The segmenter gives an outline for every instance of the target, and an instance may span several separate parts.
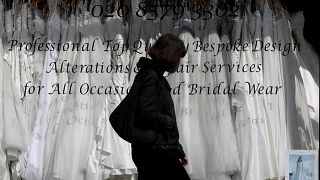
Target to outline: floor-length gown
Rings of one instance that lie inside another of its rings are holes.
[[[214,72],[209,71],[203,72],[205,75],[205,85],[215,87],[220,85],[221,91],[219,94],[212,94],[206,95],[205,107],[206,111],[202,120],[201,118],[202,127],[202,131],[204,135],[206,164],[206,179],[210,180],[213,179],[230,179],[230,176],[239,170],[240,166],[234,128],[232,122],[230,107],[230,103],[228,94],[223,94],[222,91],[228,87],[226,69],[222,69]],[[217,25],[218,19],[215,17],[206,22],[204,38],[204,43],[217,44],[221,42],[217,30]],[[224,64],[223,57],[221,52],[217,53],[217,49],[211,52],[205,51],[202,52],[205,59],[201,59],[205,62],[209,62],[209,66],[215,64],[218,66]]]
[[[280,56],[283,60],[284,82],[285,94],[286,112],[287,140],[287,149],[308,150],[315,149],[315,140],[308,108],[308,103],[305,89],[303,79],[299,70],[299,60],[294,50],[290,50],[286,56]],[[293,44],[293,40],[290,34],[291,30],[287,20],[283,16],[277,23],[277,28],[278,38],[284,42]]]
[[[109,146],[105,146],[104,142],[110,143],[111,136],[106,136],[106,131],[110,131],[113,129],[106,129],[106,123],[108,123],[106,114],[107,96],[105,95],[92,95],[94,99],[94,110],[96,125],[96,130],[95,139],[90,153],[87,167],[86,172],[86,178],[94,180],[95,179],[105,179],[109,178],[111,169],[114,167],[108,166],[110,162],[110,158],[115,154],[108,150]],[[96,46],[96,53],[92,52],[90,55],[91,61],[98,63],[104,63],[104,65],[111,65],[111,52],[103,50],[107,47],[103,45],[102,38],[104,34],[103,32],[104,28],[98,24],[99,19],[93,18],[94,24],[94,28],[96,28],[96,32],[91,35],[97,39]],[[97,79],[91,83],[97,86],[111,86],[112,82],[111,76],[111,72],[109,73],[100,73],[92,75],[91,79]],[[119,144],[114,144],[115,147]]]
[[[4,62],[2,58],[0,61],[0,133],[1,131],[0,138],[1,145],[0,148],[0,179],[5,180],[9,180],[10,178],[9,174],[9,170],[7,162],[7,157],[6,153],[5,148],[2,144],[2,143],[4,140],[4,132],[5,134],[4,128],[4,124],[3,113],[4,115],[3,106],[3,85],[3,77],[5,76],[3,68],[4,68]],[[1,52],[3,50],[1,49],[0,49]],[[2,48],[2,45],[1,46],[0,48]],[[2,39],[0,40],[2,41]],[[0,43],[2,44],[2,42]]]
[[[57,139],[59,131],[58,130],[60,122],[62,118],[63,110],[66,97],[68,93],[65,89],[69,87],[68,81],[68,77],[66,72],[60,72],[55,74],[57,80],[55,85],[51,85],[53,86],[55,91],[51,90],[52,94],[51,95],[51,103],[48,115],[48,122],[49,122],[45,138],[45,143],[44,164],[43,175],[45,179],[50,179],[52,175],[52,159],[55,154],[55,148],[57,144]],[[69,25],[65,19],[61,19],[61,35],[60,44],[67,44],[67,34]],[[57,66],[59,67],[63,65],[67,59],[67,56],[69,52],[62,49],[58,52],[58,56],[56,60]],[[66,66],[63,66],[63,70],[65,70]]]
[[[24,119],[24,112],[21,99],[20,93],[20,89],[17,88],[11,73],[12,69],[11,63],[17,59],[13,59],[15,52],[8,51],[9,43],[2,44],[2,32],[1,34],[1,45],[0,49],[2,58],[1,61],[1,94],[0,92],[1,100],[1,114],[0,118],[1,122],[1,148],[6,154],[6,159],[1,158],[1,160],[6,160],[5,164],[0,164],[6,169],[2,170],[5,172],[1,175],[4,179],[8,178],[8,174],[6,166],[11,162],[10,173],[13,179],[21,175],[17,168],[19,165],[19,159],[20,153],[27,149],[27,144],[29,139],[28,128],[28,123]],[[10,17],[12,12],[10,10],[6,12],[6,20],[7,40],[11,40],[13,38],[12,34],[13,28],[13,23]],[[5,49],[7,51],[2,51]]]
[[[278,172],[278,176],[282,177],[284,175],[283,169],[284,155],[287,145],[286,132],[286,115],[285,111],[286,107],[285,100],[286,87],[284,85],[285,81],[284,76],[283,58],[280,51],[276,50],[274,51],[270,51],[262,49],[262,53],[263,61],[262,65],[263,67],[263,84],[266,89],[270,86],[277,86],[282,88],[275,94],[264,94],[265,107],[267,116],[267,122],[270,123],[270,131],[272,138],[272,151],[274,151],[277,163],[274,165]],[[262,26],[262,36],[264,44],[269,43],[277,42],[282,37],[277,34],[277,28],[276,15],[272,13],[267,1],[265,1],[263,7],[264,8],[262,16],[263,21]],[[254,46],[258,49],[260,47]]]
[[[53,132],[51,132],[56,134],[55,141],[53,141],[52,150],[52,155],[48,157],[48,164],[46,170],[45,178],[50,179],[63,179],[67,178],[69,173],[72,173],[72,169],[73,157],[71,160],[67,158],[72,157],[74,150],[70,144],[73,143],[77,143],[73,140],[78,136],[77,132],[74,132],[74,127],[72,123],[74,120],[75,94],[75,90],[74,85],[75,79],[74,73],[67,73],[69,74],[63,73],[59,74],[58,79],[60,83],[64,81],[65,82],[67,81],[65,76],[67,75],[68,80],[69,84],[60,84],[60,89],[65,85],[68,91],[66,95],[60,93],[61,99],[58,99],[59,105],[55,110],[56,117],[58,120],[54,126]],[[74,13],[70,16],[68,29],[63,26],[67,26],[65,21],[62,25],[62,38],[62,42],[73,43],[79,43],[75,40],[77,34],[75,30],[76,26],[76,18]],[[66,63],[70,63],[70,65],[73,65],[76,57],[77,51],[70,49],[66,52],[60,51],[59,64],[63,61]],[[65,71],[65,65],[63,69]],[[66,34],[67,29],[67,36]]]
[[[20,78],[20,87],[24,87],[25,85],[37,87],[36,85],[41,85],[36,83],[35,73],[32,64],[34,57],[34,52],[27,50],[27,46],[25,43],[19,51],[18,50],[18,55],[20,70],[19,74]],[[36,118],[38,106],[38,102],[37,100],[39,95],[37,91],[32,92],[34,93],[28,94],[28,93],[23,96],[25,97],[21,99],[23,107],[24,119],[27,123],[28,134],[31,135],[33,130],[34,122]],[[32,36],[33,38],[31,29],[28,29],[28,18],[28,4],[24,2],[20,11],[21,15],[21,26],[16,26],[20,29],[21,27],[19,41],[22,42],[33,42]],[[27,161],[28,151],[24,151],[19,157],[19,163],[16,168],[17,170],[19,167],[20,174],[23,176],[25,172],[26,163]],[[24,94],[24,90],[20,92]],[[45,57],[41,56],[42,60]]]
[[[299,64],[300,65],[299,69],[302,77],[308,104],[309,114],[311,119],[311,123],[313,130],[316,145],[315,149],[319,149],[319,91],[319,57],[312,48],[310,44],[307,42],[303,36],[304,19],[303,12],[299,12],[291,16],[291,27],[296,38],[296,43],[300,43],[300,47],[301,47],[300,51],[296,51],[296,55],[298,56]]]
[[[6,63],[3,58],[1,58],[0,61],[0,133],[0,144],[1,142],[0,149],[0,179],[7,180],[11,179],[10,178],[9,175],[9,171],[7,163],[7,159],[6,155],[5,148],[2,144],[2,143],[4,139],[4,121],[3,117],[4,113],[3,108],[4,104],[3,97],[3,88],[4,84],[3,82],[3,78],[9,75],[4,74],[4,63]],[[4,28],[4,21],[3,17],[4,13],[4,7],[2,3],[0,5],[0,14],[1,12],[0,19],[0,57],[4,57],[3,56],[3,48],[2,39],[4,31],[3,26]]]
[[[275,147],[277,151],[278,171],[279,177],[284,177],[285,175],[286,150],[290,149],[291,142],[286,138],[285,140],[283,137],[287,137],[288,134],[292,134],[294,130],[297,135],[299,130],[286,125],[294,124],[302,120],[305,121],[302,125],[305,126],[301,130],[311,124],[307,110],[307,106],[306,102],[305,93],[302,88],[303,84],[297,83],[300,80],[302,83],[300,73],[297,68],[298,66],[298,61],[293,50],[289,50],[291,51],[286,55],[284,55],[279,52],[282,64],[283,72],[285,93],[287,110],[287,120],[285,121],[282,120],[278,126],[279,126],[281,130],[278,140],[278,145]],[[284,43],[288,43],[292,44],[293,42],[291,35],[290,25],[287,18],[284,13],[280,13],[274,24],[276,28],[277,33],[275,37],[275,41],[280,41]],[[301,142],[303,138],[299,139],[301,140],[295,139]],[[302,130],[308,133],[308,127],[307,130]],[[301,111],[298,113],[296,112]]]
[[[238,82],[236,94],[232,98],[233,107],[235,108],[235,117],[241,166],[240,177],[242,180],[275,178],[276,176],[275,161],[271,141],[272,136],[270,136],[268,119],[266,117],[262,96],[249,91],[249,84],[253,85],[259,82],[259,72],[245,72],[242,71],[238,72],[231,73],[231,82],[234,83]],[[237,52],[232,51],[232,62],[240,65],[241,68],[244,64],[253,65],[257,65],[253,56],[252,51],[251,41],[249,34],[248,21],[247,15],[245,15],[242,21],[241,36],[239,36],[240,20],[237,16],[235,20],[234,38],[237,40],[241,37],[241,44],[247,43],[249,48],[245,51]]]
[[[88,158],[86,170],[85,178],[92,180],[105,179],[109,178],[109,174],[105,172],[105,167],[103,162],[106,158],[106,154],[107,155],[111,153],[105,150],[102,144],[105,139],[108,139],[104,135],[105,126],[106,120],[105,116],[106,94],[99,95],[94,93],[92,96],[94,104],[92,106],[90,110],[93,111],[94,134],[95,136]],[[108,51],[104,51],[106,48],[103,43],[105,27],[101,23],[100,18],[94,17],[90,17],[90,26],[86,26],[86,33],[89,37],[89,41],[95,41],[95,50],[88,52],[90,57],[90,64],[102,64],[106,66],[110,65],[110,52],[113,48],[109,48]],[[110,73],[102,72],[90,74],[90,84],[97,87],[102,86],[109,86],[112,84],[111,77]],[[96,0],[91,2],[90,6],[93,7],[100,4],[100,2]],[[109,38],[104,40],[110,40]]]
[[[89,153],[92,147],[94,138],[95,126],[92,107],[93,103],[92,95],[89,92],[83,93],[82,85],[87,85],[91,86],[90,73],[85,73],[78,71],[74,75],[75,87],[74,95],[74,99],[72,111],[71,113],[65,111],[64,120],[62,126],[65,137],[69,142],[68,149],[64,148],[66,154],[62,154],[65,159],[60,159],[59,163],[55,166],[58,179],[68,179],[72,180],[81,179],[85,179]],[[86,8],[81,8],[80,21],[78,25],[81,36],[80,47],[87,43],[92,44],[93,42],[88,33],[87,29],[91,23],[91,17],[89,11],[86,11]],[[90,51],[82,50],[77,52],[74,65],[90,65]],[[67,108],[71,108],[71,106],[67,104]],[[68,162],[67,164],[63,162]]]
[[[27,128],[27,124],[24,120],[23,108],[19,96],[12,79],[9,75],[10,75],[10,69],[9,65],[5,62],[3,62],[3,75],[7,75],[5,76],[9,78],[3,78],[2,91],[2,103],[4,102],[7,104],[3,104],[2,107],[3,116],[1,117],[1,122],[3,130],[2,133],[2,146],[6,154],[6,163],[12,161],[14,166],[10,166],[12,174],[15,177],[20,176],[20,172],[17,171],[16,166],[17,168],[20,152],[27,150],[27,145],[29,138]],[[3,176],[7,176],[6,172]]]
[[[242,177],[242,171],[245,170],[246,172],[246,167],[243,167],[242,162],[242,157],[243,145],[241,137],[241,136],[238,135],[242,132],[241,131],[238,127],[239,121],[239,113],[242,113],[242,107],[244,106],[244,102],[243,97],[244,95],[242,87],[237,84],[239,84],[241,79],[242,79],[242,75],[241,72],[238,72],[234,70],[230,70],[230,87],[234,87],[233,93],[231,94],[230,99],[232,113],[233,123],[235,127],[236,137],[239,156],[240,166],[241,168],[239,173],[234,174],[232,179],[235,180],[240,180]],[[233,26],[231,32],[231,44],[238,42],[241,42],[241,33],[242,19],[238,16],[237,16],[233,18]],[[230,50],[230,63],[232,66],[240,63],[240,51],[236,50],[232,50],[231,52]]]
[[[9,48],[9,41],[19,37],[19,33],[12,34],[14,29],[12,16],[13,12],[12,9],[5,12],[6,31],[7,39],[6,39],[8,43],[0,44],[4,46],[2,48],[1,46],[2,68],[1,74],[2,72],[5,78],[2,79],[2,92],[0,95],[2,96],[2,100],[0,103],[6,103],[2,105],[2,117],[0,117],[2,124],[3,131],[2,132],[2,147],[6,153],[7,159],[7,163],[11,161],[11,165],[10,169],[13,177],[14,178],[21,175],[18,171],[20,153],[27,149],[27,144],[29,139],[28,128],[28,123],[24,119],[24,110],[22,106],[20,86],[17,89],[17,85],[13,78],[13,68],[12,64],[18,60],[17,48]],[[2,40],[2,32],[1,34],[1,42]],[[8,174],[4,174],[5,176]]]
[[[111,93],[113,94],[92,95],[94,100],[94,118],[97,126],[96,133],[96,137],[89,158],[86,179],[106,179],[113,175],[131,174],[135,172],[135,167],[130,157],[131,153],[130,144],[121,139],[112,128],[108,119],[112,110],[110,108],[111,104],[119,104],[126,94]],[[89,36],[96,40],[96,50],[90,53],[90,58],[93,63],[104,63],[105,66],[113,66],[113,71],[101,73],[91,75],[91,84],[98,86],[110,87],[114,90],[116,86],[125,89],[127,88],[127,73],[125,68],[128,63],[128,51],[121,48],[126,44],[127,36],[126,31],[122,19],[114,13],[115,17],[105,19],[106,24],[103,28],[98,18],[92,18],[93,23],[90,32],[94,32]],[[111,42],[103,44],[103,39],[110,41]],[[111,49],[114,45],[120,47],[117,49]],[[97,0],[95,3],[98,4]]]
[[[49,71],[52,69],[51,64],[57,60],[58,55],[56,43],[53,51],[47,51],[46,53],[44,65],[44,71],[47,71],[42,76],[41,85],[45,87],[40,92],[39,106],[32,134],[31,142],[29,147],[29,151],[25,175],[24,175],[26,180],[41,180],[43,177],[43,168],[45,156],[45,137],[49,122],[48,116],[50,111],[51,97],[50,93],[52,89],[52,85],[57,82],[56,72],[53,70]],[[60,36],[60,25],[61,21],[56,8],[56,1],[49,1],[50,16],[49,17],[47,30],[48,36],[48,43],[55,43],[59,42]]]
[[[106,94],[103,109],[100,113],[103,121],[101,121],[98,135],[101,139],[97,146],[100,155],[99,158],[99,162],[102,167],[102,178],[108,178],[113,175],[120,175],[136,173],[136,168],[131,158],[131,149],[130,144],[122,139],[118,135],[113,129],[109,121],[109,117],[111,113],[120,103],[126,95],[126,90],[123,94],[120,90],[118,93]],[[112,65],[113,69],[105,78],[107,81],[103,80],[105,86],[110,86],[113,90],[117,88],[123,88],[125,91],[128,87],[128,72],[126,68],[129,64],[129,57],[130,53],[127,49],[123,52],[121,48],[117,50],[110,50],[101,55],[105,64]],[[120,17],[115,14],[115,16],[105,20],[106,22],[104,38],[108,40],[112,40],[111,45],[119,44],[120,47],[125,46],[128,41],[128,35],[127,30],[124,24],[127,25],[123,18]],[[106,48],[106,46],[100,48]]]
[[[30,86],[35,86],[34,81],[32,68],[30,64],[33,60],[32,52],[27,51],[26,49],[26,45],[23,45],[21,51],[19,49],[18,59],[19,57],[20,71],[20,87],[25,87],[23,86],[27,84]],[[28,123],[28,131],[31,135],[32,132],[33,126],[34,121],[36,117],[37,105],[35,100],[37,96],[38,93],[34,93],[32,94],[27,94],[22,100],[24,111],[25,116],[24,118]],[[21,31],[19,41],[22,42],[32,42],[32,37],[29,31],[28,32],[27,19],[28,14],[27,16],[28,11],[27,7],[27,3],[22,4],[21,15],[22,20],[21,25]]]
[[[193,52],[193,48],[190,47],[195,40],[199,41],[199,37],[195,36],[195,31],[189,14],[185,14],[185,15],[180,21],[180,30],[179,37],[184,43],[186,47],[190,46],[189,47],[186,55],[181,59],[179,67],[177,72],[169,75],[168,80],[172,89],[172,95],[173,101],[175,105],[175,109],[177,116],[177,123],[179,131],[180,137],[180,141],[183,147],[187,157],[190,163],[185,167],[187,171],[191,178],[196,179],[205,179],[204,153],[203,142],[200,126],[199,109],[198,95],[189,95],[189,85],[193,83],[196,84],[200,79],[200,70],[201,52]],[[186,70],[192,66],[197,66],[194,70],[194,72],[187,72]]]
[[[201,123],[201,106],[203,102],[198,93],[191,94],[190,84],[199,85],[202,79],[201,75],[202,51],[195,52],[193,47],[191,47],[195,41],[202,41],[203,30],[199,28],[198,21],[193,22],[191,19],[191,15],[186,12],[184,16],[180,21],[180,29],[179,38],[184,41],[187,49],[187,53],[180,63],[183,67],[183,72],[176,72],[179,76],[179,80],[176,86],[183,81],[182,88],[182,95],[176,96],[181,99],[175,104],[177,111],[181,117],[177,117],[177,121],[179,129],[181,142],[190,160],[190,164],[186,168],[191,178],[197,179],[205,178],[206,165],[205,162],[205,143],[203,137]],[[172,34],[179,30],[176,26],[171,29]],[[170,22],[173,23],[174,19]]]

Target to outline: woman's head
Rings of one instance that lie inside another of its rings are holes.
[[[159,61],[165,65],[166,69],[169,73],[173,73],[177,68],[180,62],[180,59],[185,56],[185,55],[187,51],[182,40],[181,40],[177,37],[171,34],[165,34],[160,37],[149,50],[148,53],[152,59]]]

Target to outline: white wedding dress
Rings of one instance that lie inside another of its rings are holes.
[[[178,127],[180,136],[180,142],[183,147],[189,162],[187,166],[185,167],[189,175],[193,179],[205,179],[205,164],[204,147],[200,124],[200,104],[198,95],[189,95],[188,85],[192,83],[197,83],[200,79],[201,71],[200,73],[201,52],[194,53],[191,47],[190,47],[185,56],[181,59],[180,64],[180,71],[182,67],[185,71],[188,66],[196,65],[198,66],[193,73],[184,71],[185,72],[177,72],[168,76],[168,81],[172,89],[172,97],[175,107],[177,122]],[[186,47],[192,44],[195,40],[199,40],[199,37],[195,36],[195,31],[193,23],[188,15],[185,15],[180,21],[180,31],[179,38],[184,42]],[[178,88],[180,85],[180,94],[178,94]]]
[[[46,166],[44,170],[44,174],[46,179],[66,179],[70,173],[74,173],[71,168],[74,168],[73,161],[73,155],[75,155],[75,152],[71,143],[77,143],[76,138],[79,134],[74,131],[74,127],[72,123],[75,120],[73,115],[75,106],[75,84],[65,84],[63,84],[69,80],[70,83],[75,81],[74,73],[67,74],[66,72],[57,74],[58,81],[60,84],[60,89],[61,93],[64,85],[67,89],[67,94],[62,94],[55,96],[55,104],[50,117],[52,121],[50,125],[49,130],[47,133],[47,138],[51,138],[51,141],[48,145],[46,151],[49,152],[46,157]],[[62,33],[61,42],[73,43],[78,42],[75,40],[77,34],[75,30],[76,26],[76,16],[72,14],[69,21],[69,27],[66,21],[62,21],[61,27]],[[70,49],[67,51],[60,51],[58,61],[59,66],[65,59],[67,63],[74,64],[76,57],[77,51],[73,51]],[[69,94],[69,88],[71,88],[71,94]],[[63,71],[66,69],[63,67]]]
[[[59,134],[62,134],[61,139],[57,141],[57,157],[55,157],[54,166],[53,165],[54,172],[53,174],[55,179],[69,179],[67,180],[85,179],[89,154],[93,144],[95,128],[95,120],[93,117],[93,112],[91,108],[93,105],[93,101],[92,97],[89,93],[81,94],[80,89],[81,85],[87,83],[91,86],[90,73],[82,73],[78,71],[74,74],[74,78],[69,79],[71,82],[75,81],[74,86],[72,90],[72,94],[67,96],[65,104],[65,110],[59,128]],[[92,39],[88,34],[87,27],[91,24],[89,12],[83,9],[78,17],[78,26],[81,35],[80,48],[86,43],[91,44],[93,43]],[[74,65],[90,65],[90,52],[84,51],[77,51],[75,56]],[[71,55],[71,59],[68,59],[69,63],[73,61]]]
[[[285,93],[287,92],[287,88],[285,85],[284,72],[285,67],[283,64],[285,61],[282,55],[278,50],[270,51],[262,50],[263,64],[263,85],[267,88],[270,86],[280,86],[282,87],[277,94],[265,94],[264,97],[266,113],[270,127],[271,142],[272,147],[270,151],[274,153],[277,163],[273,165],[277,172],[278,179],[284,175],[284,171],[285,153],[287,146],[287,140],[286,136],[287,132],[286,121],[286,111],[287,105],[285,101]],[[278,30],[280,26],[276,19],[276,15],[272,13],[267,1],[264,1],[264,10],[262,16],[263,21],[262,26],[262,36],[264,44],[269,43],[277,42],[282,39],[283,39],[281,34]]]
[[[57,82],[57,76],[55,71],[51,71],[50,70],[50,63],[55,62],[58,57],[57,46],[55,46],[55,51],[47,51],[46,53],[44,65],[44,71],[49,71],[51,72],[44,72],[42,75],[41,85],[45,87],[40,92],[39,106],[32,134],[31,142],[29,147],[29,151],[28,158],[26,166],[26,171],[24,175],[26,180],[41,180],[43,177],[44,160],[48,157],[45,157],[45,147],[46,133],[49,123],[49,115],[52,105],[50,92],[53,84]],[[50,12],[50,17],[48,21],[48,27],[47,31],[48,35],[48,42],[55,43],[59,42],[60,36],[60,25],[61,21],[56,8],[56,2],[50,0],[49,5]]]
[[[46,179],[50,179],[52,175],[52,161],[54,155],[55,157],[55,151],[56,143],[58,139],[57,138],[61,132],[58,131],[60,121],[62,117],[66,95],[67,95],[64,91],[64,87],[68,88],[67,84],[68,78],[67,73],[63,72],[64,73],[56,73],[56,79],[57,79],[54,93],[51,96],[51,102],[50,109],[48,113],[48,127],[46,132],[45,141],[45,149],[44,158],[45,156],[44,162],[43,177]],[[67,41],[68,24],[65,19],[61,19],[61,36],[60,43],[64,45]],[[60,50],[62,51],[57,52],[58,54],[56,61],[58,68],[62,65],[63,61],[67,59],[68,51]]]
[[[310,117],[309,112],[308,103],[306,94],[305,87],[299,68],[299,60],[297,56],[297,52],[291,50],[287,56],[282,56],[283,60],[284,82],[285,94],[286,106],[286,110],[287,142],[287,149],[304,150],[311,150],[315,149],[315,140]],[[293,39],[290,32],[291,32],[290,27],[287,20],[283,17],[281,21],[277,22],[277,29],[278,37],[283,39],[279,39],[286,43],[293,43]]]
[[[1,112],[0,116],[1,126],[1,151],[6,152],[6,163],[11,162],[11,167],[6,167],[9,164],[2,164],[5,157],[1,157],[1,172],[3,167],[4,174],[0,174],[4,179],[8,178],[8,168],[10,168],[11,172],[12,178],[17,178],[22,175],[19,170],[20,169],[19,160],[20,153],[26,150],[29,139],[28,127],[28,123],[25,119],[24,109],[22,104],[20,91],[17,87],[12,74],[13,69],[12,64],[17,60],[19,61],[17,52],[15,47],[12,51],[9,51],[9,43],[2,44],[2,32],[1,35],[1,45],[0,49],[1,53],[1,72],[0,94],[1,98],[0,104]],[[15,38],[15,37],[19,37],[17,33],[13,35],[13,27],[12,10],[10,10],[5,12],[6,28],[7,42]]]
[[[319,127],[319,57],[313,49],[311,45],[304,39],[303,35],[304,19],[303,12],[297,12],[296,14],[292,15],[291,19],[291,27],[296,38],[297,43],[300,43],[301,50],[296,52],[297,57],[300,65],[299,69],[302,77],[306,95],[311,123],[313,130],[315,141],[315,149],[319,149],[319,135],[317,127]]]
[[[23,87],[27,84],[30,86],[34,86],[35,85],[33,75],[33,71],[30,62],[32,62],[34,57],[31,52],[27,51],[26,49],[26,45],[22,45],[22,50],[18,52],[18,56],[19,61],[17,61],[20,67],[19,73],[20,77],[20,83],[19,90]],[[36,118],[37,108],[37,102],[34,100],[37,99],[38,93],[36,92],[32,94],[26,94],[26,95],[22,100],[22,102],[25,116],[24,118],[26,122],[27,120],[28,126],[28,133],[31,134],[33,129],[33,125]],[[18,31],[21,31],[19,41],[22,42],[32,42],[32,36],[28,30],[27,21],[28,11],[27,7],[27,3],[22,4],[21,15],[21,29]],[[23,94],[23,88],[22,89],[21,94]]]
[[[6,63],[3,58],[1,58],[0,61],[0,144],[1,142],[0,149],[0,179],[4,180],[8,180],[10,179],[9,175],[9,171],[7,161],[6,153],[5,148],[2,144],[4,140],[4,135],[5,131],[4,126],[4,111],[3,107],[4,107],[3,95],[3,91],[4,81],[3,81],[5,76],[10,76],[10,74],[4,74],[4,67],[5,69],[4,63]],[[4,49],[3,48],[2,39],[4,31],[3,26],[4,28],[4,20],[2,15],[4,14],[4,7],[2,3],[0,5],[0,14],[1,12],[0,21],[0,57],[4,57],[2,56],[5,54],[3,53]]]
[[[285,175],[285,171],[284,167],[285,161],[285,153],[287,149],[287,137],[286,116],[285,109],[286,111],[285,94],[287,92],[287,88],[285,85],[284,72],[285,74],[285,68],[284,64],[285,60],[284,56],[282,56],[281,52],[277,50],[273,51],[268,51],[262,50],[263,64],[263,82],[266,89],[269,86],[280,86],[282,87],[277,94],[265,94],[264,96],[266,112],[267,117],[270,124],[270,134],[272,137],[271,143],[272,147],[271,152],[273,152],[275,156],[276,164],[273,165],[277,171],[277,178],[283,178]],[[281,14],[277,16],[273,14],[266,0],[264,6],[264,11],[262,17],[263,18],[262,29],[263,34],[262,35],[264,43],[271,43],[280,41],[284,40],[280,30],[284,24],[280,24],[284,20],[283,17],[278,20],[276,18],[281,16]]]
[[[204,96],[206,105],[204,108],[203,116],[200,120],[202,125],[202,132],[204,137],[206,164],[206,179],[211,180],[217,179],[226,180],[231,179],[231,175],[239,171],[240,169],[240,165],[234,128],[232,122],[229,95],[221,93],[219,94],[204,94],[199,96]],[[204,76],[206,86],[216,87],[220,84],[221,92],[228,86],[228,82],[226,69],[222,69],[221,71],[211,72],[212,71],[201,72]],[[204,43],[214,44],[222,43],[217,31],[217,26],[218,18],[214,17],[206,22],[203,38]],[[222,53],[217,53],[217,48],[213,51],[202,51],[201,57],[202,63],[209,62],[209,65],[215,64],[217,65],[223,65],[224,61]]]
[[[23,119],[24,115],[22,105],[17,91],[9,75],[10,75],[10,68],[8,64],[2,60],[2,67],[1,76],[9,77],[10,78],[2,78],[1,91],[1,108],[0,112],[2,112],[0,118],[1,132],[0,136],[1,138],[1,152],[3,148],[7,155],[1,154],[1,171],[4,171],[1,175],[4,179],[8,178],[8,165],[7,163],[11,161],[13,162],[14,166],[11,167],[13,172],[13,177],[20,176],[20,172],[17,172],[18,169],[16,169],[19,158],[20,153],[27,149],[27,145],[29,138],[27,130],[27,123]],[[3,104],[5,101],[5,105]]]
[[[240,175],[237,179],[245,180],[249,180],[273,178],[276,177],[276,171],[275,167],[276,163],[271,143],[272,137],[269,131],[270,124],[269,124],[264,107],[263,100],[263,96],[249,93],[248,82],[251,84],[259,83],[260,79],[259,72],[232,72],[231,75],[231,84],[238,83],[236,90],[236,94],[232,95],[232,105],[235,115],[235,120],[238,142],[239,154],[241,166]],[[246,64],[250,65],[257,64],[256,60],[253,55],[252,50],[251,42],[249,30],[248,18],[246,14],[242,20],[238,16],[234,21],[233,40],[239,40],[241,37],[241,43],[248,43],[249,47],[247,51],[240,51],[236,50],[231,52],[231,59],[233,64],[240,64],[241,67]]]
[[[110,114],[126,95],[121,93],[117,94],[111,93],[113,94],[92,95],[94,102],[94,118],[97,124],[96,135],[92,150],[89,156],[89,160],[86,179],[106,179],[116,175],[123,175],[127,174],[129,176],[136,173],[136,168],[131,158],[131,148],[130,144],[119,137],[113,129],[109,121]],[[122,18],[114,14],[114,17],[109,17],[105,19],[105,30],[97,18],[92,18],[93,25],[92,26],[99,30],[93,34],[92,38],[98,38],[96,50],[90,53],[90,58],[93,63],[104,63],[104,65],[112,65],[114,68],[112,72],[106,73],[91,74],[91,83],[98,86],[112,87],[113,89],[117,87],[123,87],[125,90],[128,86],[128,72],[126,72],[126,67],[129,63],[129,50],[122,51],[121,47],[124,46],[127,41],[127,31]],[[106,44],[102,44],[103,37],[106,40],[112,40],[110,44],[111,47],[118,43],[120,48],[114,51],[110,46],[108,52],[103,50],[107,48]],[[115,69],[116,66],[124,68]],[[94,32],[93,28],[90,32]]]

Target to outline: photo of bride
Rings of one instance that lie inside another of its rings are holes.
[[[289,180],[317,180],[318,177],[316,173],[316,159],[317,159],[315,154],[309,153],[308,154],[299,152],[297,153],[289,153]]]

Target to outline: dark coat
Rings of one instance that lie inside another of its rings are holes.
[[[154,130],[156,133],[156,141],[152,145],[154,148],[167,149],[171,151],[180,158],[184,157],[185,154],[181,145],[179,142],[179,134],[177,126],[174,104],[170,93],[171,89],[169,83],[163,75],[165,71],[164,67],[161,63],[154,60],[149,59],[141,57],[137,65],[139,69],[139,73],[136,75],[141,77],[140,78],[142,85],[141,91],[137,106],[137,116],[135,124],[137,128],[144,130]]]

